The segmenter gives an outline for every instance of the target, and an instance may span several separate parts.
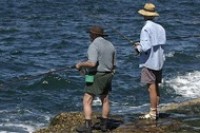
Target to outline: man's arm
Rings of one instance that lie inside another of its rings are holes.
[[[76,65],[76,69],[79,70],[83,67],[92,68],[90,67],[95,67],[96,66],[96,62],[93,62],[89,60],[86,61],[77,63]]]

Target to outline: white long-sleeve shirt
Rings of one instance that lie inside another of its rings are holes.
[[[140,60],[140,67],[146,67],[153,70],[161,70],[163,66],[165,59],[163,45],[165,45],[166,41],[166,35],[165,30],[161,25],[149,20],[147,20],[141,31],[140,38],[140,45],[137,46],[138,51],[141,53]]]

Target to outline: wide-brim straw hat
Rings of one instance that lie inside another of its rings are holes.
[[[88,31],[89,33],[94,34],[101,36],[108,36],[108,35],[104,33],[104,29],[102,27],[98,26],[92,26]]]
[[[154,4],[150,3],[146,3],[144,6],[144,8],[139,10],[138,13],[142,15],[143,16],[156,17],[160,15],[156,12],[155,8],[156,8]]]

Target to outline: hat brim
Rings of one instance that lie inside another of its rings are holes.
[[[150,12],[143,9],[142,9],[138,11],[139,14],[143,16],[156,17],[157,17],[160,15],[156,12]]]
[[[88,29],[87,33],[96,34],[94,35],[104,36],[105,37],[109,35],[105,34],[101,34],[93,32],[89,30]]]

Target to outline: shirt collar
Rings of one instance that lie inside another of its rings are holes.
[[[145,24],[152,23],[154,22],[151,20],[147,20],[146,19]]]

